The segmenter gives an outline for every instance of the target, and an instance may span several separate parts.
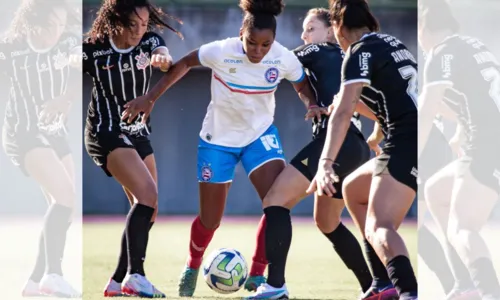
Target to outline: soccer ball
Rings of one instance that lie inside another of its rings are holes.
[[[223,248],[214,251],[210,254],[203,267],[204,278],[209,287],[213,290],[221,294],[229,294],[238,291],[244,284],[248,276],[248,271],[247,264],[241,253],[234,249]]]

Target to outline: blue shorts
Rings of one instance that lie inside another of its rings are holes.
[[[198,172],[198,182],[221,183],[231,182],[234,177],[235,168],[240,160],[248,176],[259,167],[272,160],[285,160],[277,128],[272,124],[266,132],[256,140],[247,146],[243,147],[226,147],[208,143],[200,138],[198,148],[198,160],[197,164]]]

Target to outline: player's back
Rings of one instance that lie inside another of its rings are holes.
[[[492,136],[498,136],[500,132],[500,66],[498,60],[481,41],[473,37],[458,35],[452,35],[433,48],[428,57],[425,74],[429,84],[440,82],[449,86],[445,93],[444,101],[457,115],[459,120],[464,126],[467,139],[466,149],[472,149],[489,142]]]
[[[377,115],[387,139],[399,137],[413,138],[417,130],[417,107],[418,69],[416,59],[403,43],[392,35],[379,33],[372,33],[366,35],[359,41],[351,45],[345,59],[350,61],[343,64],[344,83],[360,81],[367,83],[362,92],[361,100]]]

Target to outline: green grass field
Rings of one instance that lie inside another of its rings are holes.
[[[355,278],[338,257],[328,241],[316,228],[312,220],[294,223],[293,239],[287,266],[287,284],[292,299],[306,299],[355,300],[359,294],[359,287]],[[167,299],[182,299],[177,297],[177,283],[188,253],[190,218],[183,221],[175,221],[156,224],[151,233],[146,262],[146,272],[151,281],[161,290],[167,294]],[[84,261],[83,272],[84,299],[93,300],[102,299],[102,289],[114,270],[117,259],[123,222],[114,223],[86,223],[83,227],[83,257]],[[250,265],[254,246],[257,220],[234,221],[223,222],[206,253],[222,247],[230,247],[240,250]],[[195,299],[240,299],[249,293],[243,290],[230,295],[220,295],[209,289],[200,274],[195,295]],[[414,265],[416,261],[417,245],[416,225],[411,224],[402,226],[401,231],[407,243]],[[358,232],[354,227],[349,226],[358,237]]]

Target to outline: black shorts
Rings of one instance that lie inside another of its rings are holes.
[[[342,190],[342,183],[346,177],[370,159],[370,150],[362,134],[356,129],[350,127],[335,162],[334,170],[339,177],[339,182],[334,184],[336,192],[332,197],[339,199],[343,199]],[[312,181],[317,171],[319,160],[325,143],[326,135],[326,131],[307,145],[291,160],[290,164],[298,170],[310,181]],[[351,127],[355,125],[351,124]]]
[[[405,137],[395,138],[387,142],[382,148],[382,153],[375,158],[375,168],[373,176],[377,176],[388,173],[399,182],[411,188],[416,192],[418,191],[418,186],[417,182],[418,176],[418,141],[417,131],[413,134],[409,134]]]
[[[441,169],[453,161],[454,155],[452,150],[444,134],[439,130],[437,126],[433,125],[429,137],[428,141],[418,161],[419,163],[419,178],[418,183],[419,187],[424,187],[427,180]],[[424,199],[423,195],[418,196],[419,201]]]
[[[457,178],[463,177],[467,170],[469,170],[472,176],[480,183],[491,188],[500,194],[500,161],[498,153],[500,153],[500,149],[495,153],[489,149],[482,152],[477,152],[470,156],[463,156],[458,159],[457,174]]]
[[[85,130],[85,145],[87,152],[97,165],[101,167],[108,177],[113,177],[107,168],[107,156],[114,150],[118,148],[134,148],[143,160],[148,156],[154,153],[149,138],[146,136],[131,136],[122,132],[105,132],[93,133],[88,130]]]
[[[71,150],[65,136],[53,135],[48,135],[38,131],[25,131],[23,132],[19,131],[14,133],[4,126],[2,129],[2,145],[5,153],[16,166],[20,167],[21,171],[27,176],[29,176],[25,168],[25,157],[27,153],[36,148],[48,148],[53,149],[57,156],[61,159],[70,154]]]

